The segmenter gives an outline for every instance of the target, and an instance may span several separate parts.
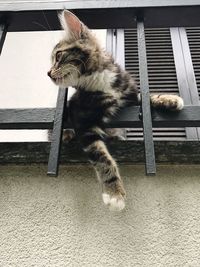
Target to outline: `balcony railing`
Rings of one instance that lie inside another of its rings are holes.
[[[108,29],[125,28],[137,28],[137,38],[139,65],[140,87],[142,98],[142,103],[141,107],[128,107],[118,114],[106,127],[119,128],[126,128],[143,127],[145,151],[146,171],[148,175],[155,174],[156,170],[154,146],[152,127],[200,127],[200,111],[199,102],[198,98],[195,104],[186,105],[182,111],[175,113],[170,112],[164,113],[155,110],[151,110],[149,98],[149,85],[146,44],[145,37],[145,27],[158,28],[169,27],[175,31],[171,30],[171,37],[174,33],[173,42],[174,51],[178,49],[177,45],[181,45],[176,40],[176,31],[177,27],[196,27],[200,26],[200,1],[195,0],[187,1],[182,0],[178,1],[165,0],[161,1],[155,0],[133,1],[129,0],[125,1],[89,1],[27,1],[12,3],[14,1],[5,1],[0,6],[0,50],[1,52],[7,32],[26,31],[41,31],[39,24],[45,24],[47,19],[52,31],[60,29],[56,13],[64,8],[72,10],[79,16],[81,20],[91,28],[104,28]],[[67,111],[66,102],[68,90],[60,90],[58,95],[57,104],[55,109],[0,109],[0,129],[53,129],[51,145],[49,156],[48,174],[57,176],[62,135],[62,129],[71,127],[67,119]],[[183,62],[177,57],[179,52],[174,52],[174,58],[176,65],[176,75],[179,82],[179,88],[185,86],[180,83],[185,80],[190,86],[192,81],[188,80],[187,66],[183,66],[187,61]],[[2,150],[8,155],[8,149],[9,147],[12,154],[12,147],[7,144],[7,148]],[[197,97],[198,91],[193,87],[193,96]],[[189,59],[191,63],[191,55],[188,54]],[[37,20],[38,24],[32,22]],[[194,72],[192,66],[190,71]],[[2,153],[1,158],[5,157]]]

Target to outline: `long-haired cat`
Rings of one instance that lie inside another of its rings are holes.
[[[112,210],[122,210],[125,206],[125,191],[118,167],[115,161],[110,154],[105,144],[104,140],[107,134],[104,128],[104,124],[110,121],[117,111],[128,104],[139,105],[140,99],[136,84],[130,74],[121,68],[100,46],[92,31],[78,19],[75,15],[65,9],[59,16],[62,27],[65,31],[65,37],[54,48],[52,54],[52,66],[48,74],[55,84],[64,88],[71,86],[76,87],[76,92],[71,99],[69,105],[69,109],[70,119],[73,124],[75,132],[79,138],[84,151],[86,152],[93,167],[102,186],[102,195],[104,203]],[[179,96],[173,95],[151,95],[151,104],[155,107],[160,107],[172,110],[181,110],[183,107],[183,101]]]

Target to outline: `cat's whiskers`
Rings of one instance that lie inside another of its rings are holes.
[[[47,27],[36,21],[32,21],[32,23],[39,26],[48,31],[49,29]]]
[[[68,64],[67,68],[68,67],[70,66],[73,70],[77,71],[79,75],[81,75],[80,71],[77,69],[78,68],[73,65],[68,63]]]
[[[46,26],[42,24],[37,21],[32,21],[32,23],[39,26],[46,31],[53,31],[53,29],[51,28],[46,15],[43,9],[42,13],[44,18],[47,25],[47,28]],[[53,33],[49,34],[51,35],[51,39],[53,44],[55,44],[57,41],[57,39],[56,39],[54,34]]]
[[[61,68],[57,69],[53,71],[53,75],[56,74],[54,75],[61,73]]]
[[[73,80],[73,76],[70,72],[69,76],[70,74],[71,84]]]
[[[43,16],[50,31],[52,30],[46,16],[44,10],[42,11],[43,15]]]
[[[61,77],[60,80],[61,80],[61,84],[64,84],[64,77]]]
[[[50,31],[53,31],[53,29],[51,28],[48,20],[44,10],[42,11],[43,15],[43,16]],[[54,43],[56,43],[57,40],[56,39],[54,35],[52,33],[51,35],[53,38]]]
[[[51,77],[54,79],[61,78],[59,77],[63,75],[62,74],[61,70],[56,70],[52,72]]]
[[[68,85],[71,86],[72,86],[73,80],[72,72],[71,74],[70,72],[67,78],[68,79],[70,84]],[[65,83],[65,80],[64,81]]]

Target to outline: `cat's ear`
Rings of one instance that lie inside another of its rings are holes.
[[[59,15],[59,19],[62,27],[65,31],[66,33],[66,38],[69,39],[77,39],[81,38],[82,28],[83,30],[83,24],[74,14],[67,10],[65,10]]]

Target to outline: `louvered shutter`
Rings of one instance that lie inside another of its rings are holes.
[[[198,91],[199,97],[200,99],[200,27],[197,27],[193,28],[186,28],[186,31],[188,39],[191,55],[195,74]]]
[[[183,87],[179,93],[179,80],[177,80],[177,63],[174,59],[174,48],[172,42],[176,42],[176,38],[179,42],[179,32],[173,40],[172,29],[166,28],[155,28],[153,29],[145,29],[148,69],[150,89],[151,93],[159,93],[180,94],[184,97],[183,90],[187,91],[186,95],[191,93],[189,87]],[[136,80],[139,88],[138,52],[137,41],[137,34],[136,29],[125,29],[122,34],[122,30],[110,31],[110,36],[113,36],[112,43],[112,52],[115,57]],[[190,139],[194,140],[198,139],[197,128],[154,128],[153,131],[154,140],[173,141],[182,141]],[[126,131],[126,136],[128,140],[139,140],[143,139],[143,130],[140,128],[128,128]],[[200,83],[200,74],[198,67],[200,64],[200,56],[195,71],[196,77],[199,77],[199,85]],[[196,55],[191,48],[191,52],[197,63]],[[200,37],[200,28],[199,30],[199,39]],[[123,45],[122,42],[122,36],[123,38]],[[189,41],[191,43],[190,38]],[[124,57],[123,59],[122,53]]]

